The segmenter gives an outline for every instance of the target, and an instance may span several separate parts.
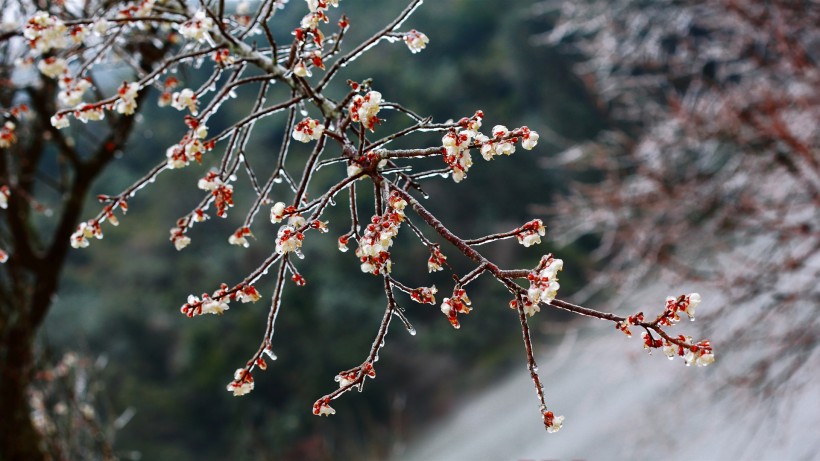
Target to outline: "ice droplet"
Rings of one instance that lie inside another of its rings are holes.
[[[415,328],[413,327],[411,327],[407,329],[408,331],[411,336],[415,336],[416,334],[417,333]]]
[[[272,360],[277,360],[277,357],[273,352],[271,348],[266,348],[264,351],[267,356]]]

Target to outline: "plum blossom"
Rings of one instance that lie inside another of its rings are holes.
[[[14,122],[7,120],[0,129],[0,148],[7,148],[14,144],[17,140],[16,133],[16,126]],[[1,206],[0,206],[0,208],[6,208]]]
[[[529,129],[529,128],[525,126],[521,128],[522,133],[520,138],[522,138],[521,145],[525,150],[532,150],[537,144],[539,137],[538,133]]]
[[[556,259],[550,254],[543,256],[539,264],[527,277],[530,283],[530,286],[527,291],[527,300],[534,305],[541,303],[549,304],[555,298],[560,287],[558,280],[558,272],[563,269],[563,261],[560,259]],[[536,310],[532,310],[527,314],[533,315]]]
[[[6,263],[8,261],[9,257],[8,253],[2,249],[0,249],[0,264]]]
[[[352,121],[361,123],[365,127],[371,131],[374,131],[376,125],[380,123],[380,119],[377,117],[382,99],[381,93],[374,91],[370,91],[365,95],[355,95],[352,100],[349,107],[349,113]]]
[[[410,51],[415,54],[419,52],[424,49],[429,42],[429,38],[425,34],[414,29],[406,33],[403,38]]]
[[[193,18],[179,26],[179,33],[187,39],[205,43],[208,39],[208,32],[214,25],[213,20],[208,16],[204,10],[200,10],[196,12]]]
[[[137,105],[136,99],[138,95],[139,87],[138,83],[133,83],[123,82],[123,83],[118,90],[118,98],[114,105],[114,110],[121,114],[130,115],[135,112]]]
[[[81,102],[83,94],[91,87],[91,83],[86,79],[68,79],[60,81],[61,90],[58,94],[58,99],[61,104],[65,106],[75,106]]]
[[[448,133],[442,138],[442,142],[444,151],[443,159],[450,168],[454,182],[459,183],[466,177],[466,173],[473,164],[469,149],[470,144],[474,135],[473,130],[463,130],[459,132],[452,131]]]
[[[247,239],[248,236],[252,236],[251,230],[247,227],[241,227],[230,236],[228,240],[231,245],[242,246],[246,248],[249,247],[249,243]]]
[[[59,18],[52,16],[47,12],[43,11],[39,11],[29,19],[24,29],[24,37],[28,40],[31,47],[40,53],[45,53],[53,49],[61,49],[68,46],[67,37],[67,28],[63,22]]]
[[[288,213],[286,212],[287,208],[286,204],[282,202],[276,202],[271,209],[270,219],[273,224],[281,222]]]
[[[99,223],[93,220],[86,222],[81,222],[74,233],[70,237],[70,243],[73,248],[86,248],[89,244],[88,239],[94,237],[101,240],[103,236]]]
[[[237,293],[237,298],[243,303],[254,303],[260,299],[261,299],[261,296],[254,286],[250,285],[244,285]]]
[[[456,329],[461,328],[457,317],[458,313],[468,314],[472,310],[471,306],[471,302],[464,289],[456,288],[451,298],[444,298],[441,305],[441,310],[447,317],[452,326]]]
[[[202,300],[201,305],[201,314],[209,314],[222,315],[225,311],[229,309],[228,303],[222,298],[216,299],[205,295]]]
[[[390,208],[381,216],[377,215],[373,216],[369,225],[365,228],[365,232],[359,240],[359,246],[355,252],[356,256],[360,258],[362,271],[376,275],[390,273],[392,268],[389,249],[392,245],[394,237],[398,234],[399,228],[405,217],[402,210],[392,207],[401,206],[399,201],[389,201]]]
[[[421,304],[436,304],[435,295],[438,291],[435,285],[429,287],[423,287],[417,288],[410,293],[411,299]]]
[[[38,62],[37,66],[40,72],[47,77],[55,79],[59,77],[67,71],[67,64],[65,60],[61,58],[51,56],[41,60]]]
[[[329,404],[329,398],[321,399],[314,403],[313,410],[313,414],[319,416],[327,416],[335,414],[335,410]]]
[[[280,227],[280,228],[277,234],[276,245],[276,252],[283,255],[293,251],[298,255],[299,248],[301,247],[304,236],[301,232],[297,232],[293,227],[287,225]]]
[[[546,229],[543,223],[540,219],[536,219],[527,223],[521,227],[519,232],[516,236],[517,240],[525,247],[527,247],[541,243],[540,237],[545,235]]]
[[[545,426],[547,429],[548,433],[554,433],[559,431],[562,427],[564,419],[564,416],[555,416],[552,411],[545,411],[543,414],[543,418]]]
[[[60,129],[66,128],[70,125],[68,118],[65,114],[55,114],[50,118],[50,122],[53,127]]]
[[[428,272],[432,273],[443,270],[443,266],[446,262],[447,257],[441,253],[439,245],[431,245],[430,247],[431,255],[428,259]]]
[[[78,109],[75,109],[74,114],[75,118],[81,122],[86,123],[89,121],[98,121],[103,119],[105,115],[104,111],[102,106],[95,106],[87,104],[82,107]]]
[[[198,106],[197,96],[193,90],[187,88],[177,92],[172,93],[170,105],[174,108],[181,111],[187,109],[194,116],[198,115],[197,104]]]
[[[254,382],[250,372],[242,368],[236,370],[234,377],[234,380],[227,385],[227,390],[233,393],[234,396],[241,396],[250,393],[254,388]]]
[[[298,141],[305,143],[312,141],[319,140],[324,132],[324,126],[317,120],[307,117],[295,125],[292,134],[293,138]]]

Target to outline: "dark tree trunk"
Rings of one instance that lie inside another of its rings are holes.
[[[22,318],[4,333],[0,346],[5,352],[0,373],[0,434],[0,461],[34,461],[46,459],[40,447],[40,435],[33,426],[27,392],[32,376],[34,330]]]

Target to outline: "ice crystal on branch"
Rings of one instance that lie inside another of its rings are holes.
[[[486,134],[480,131],[486,115],[480,110],[455,122],[436,123],[393,101],[402,94],[380,82],[383,93],[372,89],[370,80],[337,85],[341,92],[329,91],[343,69],[380,42],[402,42],[415,54],[430,42],[422,32],[400,29],[422,1],[411,0],[405,9],[379,32],[349,50],[340,46],[351,23],[344,15],[334,26],[328,15],[338,1],[306,0],[299,23],[290,25],[293,40],[286,47],[276,42],[270,29],[278,2],[264,2],[257,16],[226,17],[223,5],[174,3],[158,5],[149,0],[121,5],[116,14],[65,22],[43,11],[33,15],[25,27],[24,35],[43,78],[57,78],[62,104],[69,107],[50,115],[53,127],[71,130],[69,116],[85,122],[100,120],[108,111],[116,121],[125,120],[141,109],[145,96],[156,91],[160,108],[170,120],[176,120],[182,138],[157,158],[157,165],[138,181],[116,195],[99,196],[104,208],[94,217],[80,224],[70,239],[72,247],[87,247],[90,238],[103,238],[102,223],[117,224],[115,209],[126,210],[128,200],[166,171],[187,167],[203,169],[196,184],[203,197],[171,228],[169,240],[178,251],[192,244],[187,231],[213,214],[224,218],[242,195],[233,190],[244,186],[238,177],[246,173],[253,188],[243,223],[225,238],[230,244],[246,248],[254,235],[275,235],[274,248],[258,249],[268,254],[258,267],[231,288],[225,283],[210,294],[190,295],[179,311],[186,316],[231,315],[230,302],[254,303],[262,297],[254,286],[261,278],[272,278],[274,286],[265,331],[256,352],[238,369],[226,389],[238,397],[254,390],[253,371],[267,369],[277,314],[284,308],[283,295],[288,277],[299,287],[307,283],[298,270],[306,235],[319,240],[329,231],[325,211],[341,200],[350,210],[349,223],[342,223],[337,247],[344,253],[353,239],[357,245],[353,255],[346,256],[349,265],[382,280],[386,305],[372,345],[361,365],[337,374],[338,387],[314,403],[314,415],[334,415],[330,402],[376,376],[374,366],[393,317],[397,317],[411,335],[416,331],[396,297],[405,296],[418,303],[436,305],[437,286],[409,288],[394,276],[392,248],[400,231],[415,235],[415,242],[428,250],[427,272],[450,271],[453,282],[439,308],[453,328],[460,328],[459,315],[473,311],[466,287],[484,275],[508,291],[521,326],[528,368],[534,383],[545,428],[552,433],[561,428],[564,419],[548,409],[532,349],[529,321],[541,308],[557,308],[613,322],[623,331],[638,325],[646,330],[645,344],[651,348],[676,346],[686,362],[704,365],[713,360],[711,344],[665,334],[682,311],[691,316],[700,298],[693,295],[668,301],[666,311],[652,324],[633,316],[627,319],[557,300],[562,260],[546,254],[534,269],[502,269],[476,248],[486,243],[514,238],[526,248],[540,243],[547,229],[538,218],[510,231],[470,239],[455,234],[421,203],[426,184],[445,174],[459,184],[471,168],[486,168],[485,163],[472,164],[475,152],[488,161],[514,154],[518,143],[525,150],[535,149],[540,135],[526,126],[510,129],[498,123]],[[148,32],[164,39],[155,41],[162,58],[136,70],[106,97],[102,88],[93,88],[90,70],[98,63],[118,59],[120,43]],[[266,164],[251,164],[245,150],[258,123],[279,112],[286,116],[283,139]],[[231,108],[242,112],[240,117],[216,133],[209,133],[207,121],[230,103],[241,89],[254,89],[257,97]],[[187,68],[210,74],[200,89],[180,80]],[[320,168],[334,171],[335,182],[322,189],[313,178]],[[311,153],[285,161],[293,141],[302,142]],[[472,269],[465,274],[447,262],[450,257],[470,261]],[[0,141],[10,146],[14,141],[14,125],[5,124]],[[365,206],[356,193],[359,188],[371,188],[374,200]],[[273,84],[288,87],[288,96],[273,100]],[[255,218],[270,205],[270,223]],[[391,143],[400,138],[414,149],[398,149]],[[423,273],[425,265],[395,261]],[[429,146],[423,133],[434,132],[436,141]],[[439,169],[430,169],[427,158],[435,158]],[[3,204],[9,200],[8,188],[3,190]],[[482,315],[493,315],[482,303]]]

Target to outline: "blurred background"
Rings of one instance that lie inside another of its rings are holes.
[[[178,313],[188,294],[213,291],[222,282],[233,284],[268,255],[270,236],[262,236],[248,249],[226,245],[227,238],[241,223],[243,197],[230,217],[192,229],[193,245],[178,253],[168,241],[168,229],[198,201],[196,168],[164,175],[133,199],[120,227],[107,229],[105,240],[71,254],[54,307],[41,333],[41,368],[71,370],[65,386],[81,388],[115,454],[122,459],[281,460],[379,459],[430,460],[650,459],[817,459],[820,448],[814,429],[820,424],[818,325],[820,251],[820,133],[820,5],[813,1],[607,1],[441,0],[424,4],[405,26],[426,32],[431,44],[413,58],[402,44],[377,46],[340,78],[370,79],[385,98],[440,121],[485,111],[485,125],[528,126],[542,134],[538,148],[487,164],[478,158],[464,183],[430,182],[427,204],[455,234],[471,237],[509,229],[538,216],[548,225],[547,240],[532,252],[511,241],[487,247],[486,252],[503,266],[534,267],[542,253],[552,252],[565,261],[559,297],[622,315],[660,312],[666,296],[699,291],[704,296],[697,322],[678,325],[672,332],[711,339],[718,359],[710,368],[691,369],[644,351],[639,338],[628,339],[610,325],[544,309],[530,321],[549,406],[567,418],[561,433],[547,435],[541,422],[516,315],[507,308],[507,294],[488,282],[470,286],[475,309],[455,332],[434,307],[408,304],[407,314],[419,333],[413,337],[394,324],[378,365],[378,379],[334,402],[336,416],[318,419],[310,413],[314,400],[335,387],[334,375],[361,362],[375,334],[384,308],[379,282],[360,275],[355,259],[336,251],[335,235],[309,240],[300,269],[309,283],[305,288],[287,287],[273,348],[279,359],[256,377],[255,391],[240,399],[224,391],[234,371],[257,346],[268,310],[264,304],[241,306],[220,317],[189,319]],[[143,175],[185,128],[163,122],[164,111],[149,103],[124,154],[94,187],[96,193],[116,193]],[[341,4],[352,24],[348,47],[378,29],[404,7],[400,2],[379,3],[346,0]],[[284,120],[273,118],[252,138],[249,154],[259,165],[277,149]],[[420,257],[415,248],[394,256],[394,270],[407,284],[428,285],[430,278],[401,261]],[[304,5],[293,2],[278,14],[300,18]],[[348,222],[341,205],[330,212],[331,224]],[[40,382],[43,393],[60,392],[53,382]]]

